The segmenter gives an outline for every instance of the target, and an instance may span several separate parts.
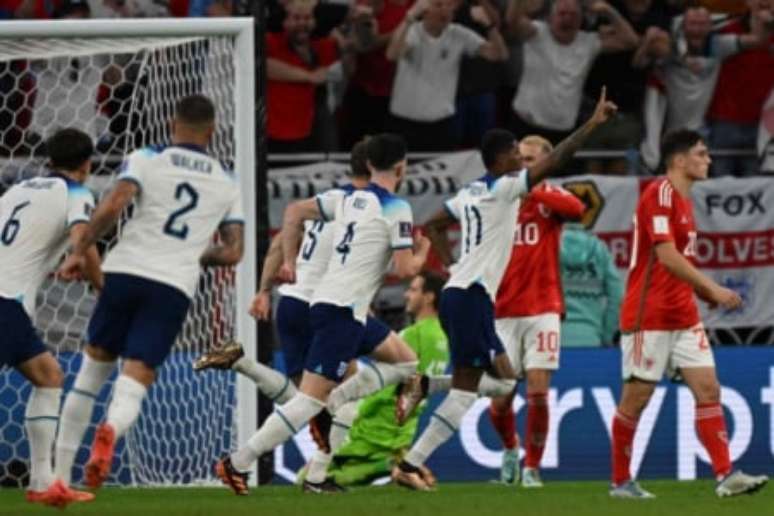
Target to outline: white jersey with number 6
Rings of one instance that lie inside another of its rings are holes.
[[[333,249],[326,272],[314,293],[312,304],[325,303],[352,308],[355,318],[364,323],[372,299],[381,284],[394,250],[413,247],[413,217],[410,205],[404,200],[372,182],[367,188],[359,190],[331,190],[317,196],[321,214],[325,219],[334,221]]]
[[[126,223],[117,244],[108,254],[103,267],[104,272],[131,274],[175,287],[190,297],[194,295],[199,274],[199,258],[210,243],[217,228],[223,224],[244,223],[240,193],[234,176],[201,148],[193,145],[172,145],[167,147],[147,147],[131,153],[124,164],[119,180],[135,182],[139,189],[132,217]]]
[[[94,206],[94,197],[86,187],[61,175],[55,174],[51,176],[25,180],[11,187],[0,199],[0,262],[2,266],[0,273],[0,296],[22,302],[28,314],[33,315],[37,290],[44,280],[48,273],[52,272],[67,247],[70,226],[88,221]]]
[[[446,201],[445,206],[450,215],[461,222],[460,258],[450,269],[451,275],[445,287],[456,287],[465,289],[476,283],[481,284],[494,302],[499,285],[510,257],[516,224],[520,198],[529,191],[527,170],[525,169],[514,176],[505,176],[495,177],[488,174],[464,187],[452,198]]]

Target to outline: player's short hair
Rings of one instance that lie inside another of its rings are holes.
[[[662,140],[661,147],[661,157],[663,166],[668,167],[671,163],[672,159],[678,154],[686,153],[697,144],[704,141],[702,135],[696,131],[687,129],[677,129],[666,133]]]
[[[505,152],[511,151],[517,139],[513,133],[507,130],[495,128],[489,130],[483,135],[480,150],[485,167],[489,170],[495,164],[499,156]]]
[[[398,163],[406,158],[407,150],[405,140],[400,135],[389,133],[383,133],[370,137],[367,143],[367,159],[371,166],[378,171],[389,171]]]
[[[92,140],[89,135],[79,129],[71,128],[67,128],[56,131],[46,142],[46,149],[50,162],[51,168],[72,171],[78,169],[85,161],[90,160],[94,152],[94,146]]]
[[[533,134],[525,137],[520,140],[520,144],[539,146],[546,155],[552,152],[554,147],[551,142],[542,136]]]
[[[426,270],[421,272],[417,275],[423,279],[422,289],[423,293],[430,293],[434,294],[433,306],[435,310],[439,309],[441,294],[445,281],[442,277],[435,273]]]
[[[368,142],[371,138],[369,136],[365,136],[353,146],[350,155],[350,167],[351,171],[350,175],[353,177],[369,179],[371,175],[367,165],[368,161]]]
[[[187,125],[203,126],[213,124],[215,120],[215,107],[211,100],[206,96],[199,94],[194,94],[180,98],[177,102],[175,108],[175,119]]]

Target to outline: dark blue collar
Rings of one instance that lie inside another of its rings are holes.
[[[483,176],[476,180],[482,182],[483,182],[488,186],[486,187],[491,188],[494,183],[498,180],[498,177],[497,177],[493,175],[489,172],[488,172]]]
[[[50,177],[55,178],[59,178],[63,180],[69,185],[79,185],[83,184],[57,171],[52,170],[48,175]]]

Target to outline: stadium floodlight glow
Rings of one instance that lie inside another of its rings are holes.
[[[113,183],[123,157],[140,146],[169,143],[170,119],[176,99],[186,94],[202,93],[213,99],[217,110],[217,128],[208,151],[234,170],[242,188],[246,222],[244,260],[236,270],[210,268],[200,276],[198,290],[179,340],[144,402],[142,414],[120,449],[109,482],[142,485],[200,484],[214,481],[212,465],[223,454],[251,435],[257,426],[256,391],[253,384],[230,373],[206,372],[193,374],[190,362],[200,353],[231,338],[241,341],[248,356],[256,356],[256,324],[246,313],[256,285],[255,194],[255,85],[254,26],[252,18],[175,19],[27,21],[0,22],[0,193],[16,180],[40,174],[45,170],[44,140],[60,127],[75,126],[93,136],[97,147],[92,176],[86,185],[100,194]],[[35,324],[64,367],[67,389],[78,367],[78,352],[84,344],[86,325],[96,298],[83,284],[48,280],[40,291]],[[7,368],[0,371],[0,480],[4,485],[25,482],[28,448],[23,430],[23,413],[30,386]],[[73,480],[79,482],[92,434],[90,429],[77,457]],[[92,422],[98,422],[106,408],[107,389],[101,393]],[[120,224],[116,233],[100,245],[108,250],[120,237]]]

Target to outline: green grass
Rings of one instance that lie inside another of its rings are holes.
[[[72,505],[66,509],[66,515],[133,516],[281,516],[288,515],[311,516],[395,516],[629,516],[713,516],[717,515],[758,516],[774,515],[774,488],[765,489],[756,495],[720,500],[715,497],[712,482],[644,481],[643,485],[657,495],[657,499],[638,501],[609,499],[605,482],[555,482],[538,491],[484,483],[444,484],[434,493],[415,493],[391,486],[361,488],[339,495],[310,495],[301,493],[299,487],[277,486],[254,488],[248,497],[235,497],[228,490],[216,488],[134,489],[107,488],[100,491],[96,500],[90,504]],[[57,510],[25,503],[22,490],[2,489],[0,493],[0,515],[57,514]]]

